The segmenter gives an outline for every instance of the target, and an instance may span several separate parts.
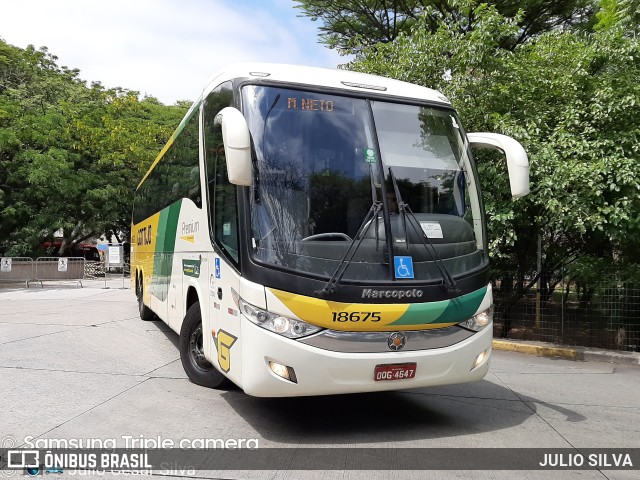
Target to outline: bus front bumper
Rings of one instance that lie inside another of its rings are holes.
[[[267,331],[243,319],[242,332],[242,388],[249,395],[265,397],[283,397],[354,393],[409,389],[432,386],[463,383],[481,380],[489,370],[492,336],[492,324],[465,340],[448,347],[427,350],[372,353],[347,353],[326,350],[295,341]],[[375,380],[375,370],[378,365],[416,364],[414,378],[395,380]],[[295,382],[284,378],[276,373],[284,370],[290,371]],[[474,367],[475,362],[484,351],[484,358]]]

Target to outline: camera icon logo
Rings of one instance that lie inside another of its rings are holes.
[[[12,476],[17,470],[23,470],[24,474],[31,476],[35,476],[41,474],[42,470],[39,460],[39,450],[7,450],[7,462],[6,469],[2,471],[5,476]]]

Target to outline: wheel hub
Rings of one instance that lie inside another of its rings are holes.
[[[194,366],[201,370],[205,371],[210,370],[213,368],[210,362],[205,358],[203,346],[203,340],[202,329],[199,325],[192,333],[190,337],[190,354],[192,362]]]

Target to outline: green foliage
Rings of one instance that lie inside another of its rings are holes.
[[[477,26],[475,7],[478,2],[469,0],[293,0],[303,15],[321,23],[319,37],[321,42],[343,54],[355,54],[372,45],[392,42],[402,35],[411,35],[418,22],[431,33],[437,32],[443,22],[449,22],[460,33],[467,33]],[[511,47],[543,32],[555,29],[587,24],[591,19],[595,0],[492,0],[485,3],[494,7],[500,14],[509,19],[517,19],[518,28],[507,38],[503,38],[502,46]]]
[[[604,30],[612,28],[622,27],[628,35],[638,35],[640,32],[640,0],[600,0],[600,10],[595,14],[598,22],[594,27],[597,30]]]
[[[579,259],[568,267],[566,274],[567,282],[565,289],[567,293],[574,290],[580,303],[580,308],[585,308],[590,301],[597,305],[603,318],[607,320],[608,328],[622,328],[617,333],[624,336],[624,329],[630,327],[633,332],[633,325],[637,322],[637,313],[640,306],[640,299],[637,294],[640,287],[640,264],[632,264],[622,261],[609,258],[600,258],[587,256]]]
[[[509,199],[506,167],[496,156],[479,151],[477,156],[486,207],[489,218],[490,252],[498,269],[518,271],[521,278],[536,271],[536,238],[541,233],[543,240],[543,277],[550,286],[561,261],[584,255],[633,257],[640,247],[640,84],[640,42],[619,27],[588,34],[566,30],[544,33],[510,51],[499,47],[506,38],[510,38],[518,29],[519,18],[505,18],[493,7],[482,5],[472,10],[476,22],[470,30],[462,34],[453,16],[441,22],[437,30],[432,32],[428,20],[419,17],[409,35],[400,35],[395,41],[362,49],[348,68],[391,77],[436,88],[444,92],[459,111],[469,131],[494,131],[512,136],[522,143],[529,154],[532,194],[516,202]]]
[[[618,6],[619,0],[601,0],[600,4],[600,8],[596,15],[598,22],[594,27],[594,29],[598,30],[610,28],[617,23],[618,11]]]
[[[50,239],[55,231],[63,229],[65,243],[69,244],[106,233],[128,231],[133,193],[138,181],[185,112],[185,107],[166,107],[153,98],[138,99],[138,93],[118,88],[108,90],[98,83],[88,86],[79,77],[79,71],[57,66],[55,57],[44,48],[37,50],[32,47],[22,50],[0,41],[0,249],[11,255],[28,255],[35,251],[43,240]]]

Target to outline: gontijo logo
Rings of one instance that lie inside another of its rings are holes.
[[[151,245],[152,241],[152,225],[148,225],[137,230],[136,241],[137,246],[147,245]]]

